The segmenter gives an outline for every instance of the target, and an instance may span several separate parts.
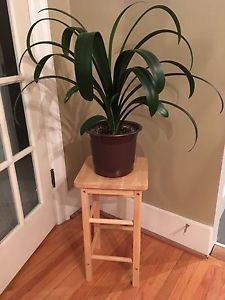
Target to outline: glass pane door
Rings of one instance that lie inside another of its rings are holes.
[[[35,175],[33,164],[33,158],[35,151],[35,147],[30,143],[24,107],[24,101],[22,96],[16,101],[17,97],[20,93],[20,83],[6,84],[2,83],[0,89],[0,123],[1,127],[0,138],[0,192],[1,196],[0,201],[0,241],[6,237],[18,224],[22,224],[24,220],[34,208],[38,206],[39,200]],[[17,75],[17,71],[13,40],[11,31],[10,22],[6,0],[1,0],[0,25],[5,30],[0,30],[0,77]]]

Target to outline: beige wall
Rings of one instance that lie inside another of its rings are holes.
[[[170,109],[170,118],[166,120],[156,116],[151,121],[145,108],[141,108],[130,118],[141,123],[143,128],[138,141],[138,153],[147,157],[149,161],[149,191],[145,193],[144,201],[161,208],[206,224],[212,224],[214,217],[222,155],[225,137],[224,124],[224,113],[219,115],[220,106],[219,101],[211,89],[201,83],[197,83],[197,91],[191,99],[187,101],[188,87],[184,79],[172,79],[168,81],[167,90],[163,92],[162,99],[172,100],[181,105],[191,112],[198,124],[200,137],[197,145],[191,153],[187,152],[194,139],[193,131],[189,122],[181,113]],[[173,0],[169,1],[160,1],[175,10],[182,24],[183,34],[190,40],[195,56],[194,73],[202,76],[215,84],[225,97],[225,80],[224,76],[225,64],[224,60],[225,46],[225,20],[224,16],[225,4],[223,0],[217,0],[213,2],[209,0],[187,1]],[[88,106],[76,96],[71,103],[61,106],[65,152],[69,184],[71,185],[74,174],[79,168],[84,158],[89,152],[88,137],[80,137],[78,132],[80,123],[84,120],[86,115],[92,114],[96,109],[94,105]],[[107,43],[109,31],[115,18],[122,8],[134,1],[104,0],[87,1],[69,0],[64,2],[52,0],[48,2],[53,6],[68,9],[84,23],[90,31],[101,31]],[[187,48],[182,44],[178,47],[176,43],[176,39],[170,36],[164,36],[160,38],[156,38],[146,46],[161,58],[174,59],[188,65],[188,55]],[[145,18],[140,27],[133,36],[130,43],[134,42],[145,33],[159,27],[164,28],[174,25],[164,13],[155,12]],[[116,42],[116,49],[139,9],[138,5],[133,11],[129,13],[121,25]],[[57,71],[70,73],[74,72],[64,64],[56,63]],[[66,85],[60,84],[58,90],[61,99]],[[53,25],[53,36],[58,35],[59,31]],[[158,1],[147,1],[150,5],[154,5]],[[139,4],[139,8],[144,8],[144,4]]]

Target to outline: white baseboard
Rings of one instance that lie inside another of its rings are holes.
[[[212,240],[213,234],[213,227],[194,221],[164,210],[142,202],[142,228],[182,245],[205,255],[209,255],[215,242]],[[116,200],[112,197],[108,197],[107,199],[102,198],[101,203],[101,209],[106,212],[119,218],[126,219],[132,219],[133,205],[132,199],[127,199],[121,198],[121,200]],[[185,233],[185,229],[187,223],[189,225]]]

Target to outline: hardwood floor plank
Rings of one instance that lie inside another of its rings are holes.
[[[81,265],[79,270],[75,270],[67,277],[56,287],[51,292],[46,299],[62,299],[62,297],[66,300],[71,298],[74,299],[75,295],[77,298],[82,291],[79,291],[80,287],[84,285],[91,286],[95,283],[99,272],[100,275],[102,270],[104,270],[103,261],[98,261],[94,262],[93,267],[93,274],[94,278],[92,283],[88,284],[85,279],[84,274],[84,264],[83,251],[82,254]],[[117,252],[116,248],[123,242],[124,238],[124,234],[117,234],[113,233],[112,237],[105,236],[104,245],[99,252],[104,253],[109,253],[115,255]],[[70,288],[66,292],[64,288],[66,286]],[[70,279],[74,277],[74,281]],[[78,298],[83,299],[83,296]],[[104,239],[104,232],[102,235]],[[77,279],[78,276],[78,281]]]
[[[85,299],[92,300],[189,300],[225,300],[225,263],[214,258],[204,259],[193,255],[166,243],[142,233],[140,284],[140,288],[133,288],[131,284],[132,274],[131,264],[113,262],[93,261],[93,282],[87,283],[85,279],[84,270],[83,241],[81,216],[79,215],[71,220],[55,228],[36,251],[0,297],[0,300],[72,300],[76,299],[81,300]],[[102,249],[96,251],[95,254],[124,256],[130,256],[132,252],[132,235],[131,231],[102,230],[101,234],[102,242]]]

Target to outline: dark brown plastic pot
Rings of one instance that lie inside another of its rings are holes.
[[[96,174],[106,177],[119,177],[124,176],[130,173],[133,169],[134,162],[135,158],[136,146],[136,141],[138,132],[142,129],[141,125],[137,123],[129,121],[125,121],[124,124],[130,126],[134,129],[132,133],[121,134],[117,135],[103,134],[96,133],[91,130],[88,131],[91,139],[91,147],[94,166]]]

